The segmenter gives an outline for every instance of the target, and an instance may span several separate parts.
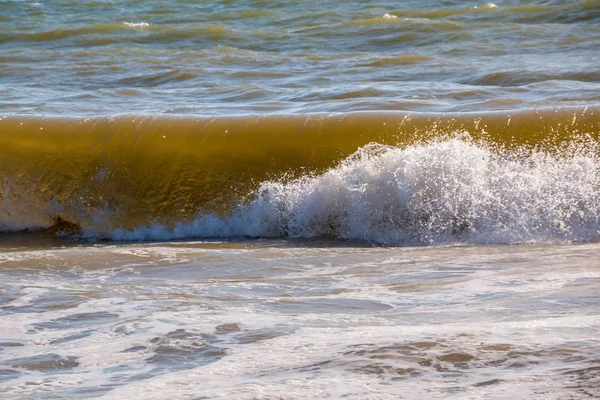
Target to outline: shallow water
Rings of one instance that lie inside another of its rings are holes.
[[[327,241],[181,242],[55,247],[26,251],[9,251],[0,256],[2,280],[2,382],[3,398],[119,398],[128,397],[151,398],[342,398],[522,398],[566,399],[600,395],[598,368],[600,321],[597,310],[597,292],[600,270],[598,244],[441,247],[371,248]]]
[[[600,1],[562,1],[308,1],[94,1],[50,0],[38,2],[0,1],[0,398],[5,399],[77,399],[81,398],[274,399],[339,398],[366,399],[583,399],[600,397],[600,297]]]

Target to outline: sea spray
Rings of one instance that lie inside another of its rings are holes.
[[[491,241],[508,242],[526,240],[585,240],[596,237],[593,214],[598,210],[596,182],[600,115],[597,108],[549,109],[506,114],[466,115],[435,115],[400,113],[362,113],[202,118],[141,117],[47,118],[7,117],[0,119],[0,148],[5,149],[0,158],[0,231],[44,230],[92,238],[136,238],[144,240],[178,237],[334,237],[389,244]]]
[[[256,192],[254,200],[239,206],[227,217],[203,214],[190,223],[178,223],[172,230],[161,224],[129,230],[117,229],[107,236],[115,240],[161,240],[197,237],[283,237],[296,238],[327,237],[357,240],[389,245],[467,243],[507,243],[537,241],[570,241],[597,240],[600,236],[600,166],[597,143],[591,140],[572,143],[550,151],[524,147],[509,150],[473,141],[467,134],[403,147],[390,146],[372,143],[365,146],[333,168],[320,175],[299,178],[286,182],[264,182]]]

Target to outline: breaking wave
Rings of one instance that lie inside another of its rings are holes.
[[[132,230],[117,230],[108,235],[115,240],[159,240],[198,237],[287,237],[296,238],[329,237],[387,244],[504,243],[531,241],[561,241],[596,240],[600,239],[600,165],[595,145],[569,145],[560,155],[528,150],[504,152],[475,143],[467,136],[399,148],[372,143],[362,148],[334,168],[318,176],[301,178],[286,183],[266,182],[260,186],[253,201],[236,209],[226,218],[206,214],[189,223],[181,223],[171,230],[161,224]]]
[[[594,241],[600,239],[600,180],[599,121],[595,110],[584,109],[500,115],[435,116],[400,114],[345,114],[267,117],[226,117],[193,119],[130,117],[79,119],[45,119],[10,117],[0,119],[0,144],[6,151],[0,156],[0,232],[41,230],[93,240],[156,240],[237,237],[302,238],[325,237],[394,245],[467,243],[506,243],[536,241]]]

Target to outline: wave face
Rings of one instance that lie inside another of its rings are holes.
[[[41,229],[69,233],[91,239],[144,240],[221,237],[328,237],[386,244],[417,244],[597,240],[600,236],[600,168],[598,145],[598,118],[593,110],[554,110],[511,115],[463,116],[433,116],[401,114],[355,114],[288,117],[190,119],[105,118],[81,120],[4,118],[0,123],[2,144],[7,150],[1,158],[0,229],[6,231]]]

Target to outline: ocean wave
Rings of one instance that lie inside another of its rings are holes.
[[[107,236],[115,240],[163,240],[208,237],[278,237],[301,238],[324,237],[358,240],[382,244],[509,243],[535,241],[575,241],[600,239],[600,165],[596,143],[570,146],[554,156],[544,152],[527,150],[504,152],[475,143],[467,136],[399,148],[372,143],[362,148],[334,168],[318,176],[301,178],[290,182],[266,182],[260,186],[253,201],[234,210],[231,216],[224,218],[211,215],[201,215],[192,222],[179,224],[172,230],[160,224],[131,230],[116,229]]]
[[[537,240],[596,240],[598,234],[599,192],[598,109],[537,110],[511,114],[434,115],[399,113],[367,113],[199,118],[105,117],[83,119],[0,117],[0,140],[0,146],[6,150],[0,158],[0,231],[48,229],[53,233],[83,236],[88,239],[147,240],[202,237],[329,237],[390,244],[462,242],[507,242]]]

